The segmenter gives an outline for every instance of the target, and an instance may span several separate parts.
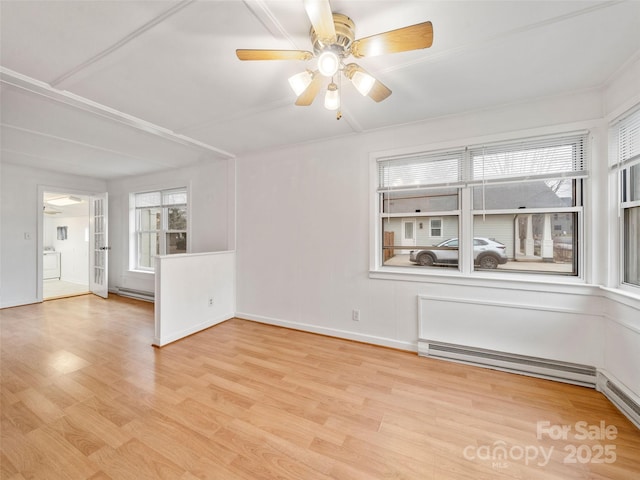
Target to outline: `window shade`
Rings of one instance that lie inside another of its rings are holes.
[[[146,207],[161,206],[161,192],[148,192],[146,193],[139,193],[135,195],[135,206],[138,208],[142,207]]]
[[[568,135],[560,137],[541,137],[534,139],[526,139],[521,141],[480,146],[470,148],[471,175],[470,183],[505,181],[516,181],[567,177],[572,178],[587,176],[587,161],[586,154],[587,132]]]
[[[136,208],[140,208],[157,207],[173,205],[187,205],[187,192],[185,188],[179,189],[141,193],[135,194],[135,204]]]
[[[186,205],[187,201],[187,193],[185,189],[174,190],[166,191],[162,192],[163,200],[163,205]]]
[[[462,184],[462,172],[463,150],[438,152],[409,157],[390,158],[378,161],[378,172],[379,178],[378,191],[388,191],[419,188],[449,186]]]
[[[640,108],[624,119],[617,125],[618,143],[618,161],[621,165],[635,163],[636,160],[640,161]]]

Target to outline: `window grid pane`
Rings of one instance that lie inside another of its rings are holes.
[[[459,188],[449,188],[447,189],[418,189],[409,191],[397,192],[381,192],[382,200],[383,203],[382,208],[384,213],[390,213],[441,212],[458,210],[459,206]]]
[[[483,270],[496,268],[500,270],[565,275],[577,275],[577,235],[578,216],[576,212],[523,213],[475,215],[473,224],[474,242],[474,269]],[[490,259],[483,262],[482,257],[500,251],[506,255],[506,262],[495,265]],[[505,248],[494,246],[494,242],[502,244]],[[485,240],[484,245],[476,240]]]
[[[442,217],[432,218],[421,216],[382,219],[383,245],[383,264],[389,266],[397,266],[417,268],[429,267],[440,268],[449,266],[458,267],[458,252],[457,243],[452,246],[442,244],[446,242],[457,241],[459,226],[459,219],[457,215],[451,215]],[[435,237],[433,227],[438,221],[440,228]]]
[[[640,207],[626,208],[624,214],[624,282],[627,283],[640,286]]]
[[[555,179],[551,180],[543,180],[532,182],[518,182],[499,184],[491,184],[473,187],[473,210],[485,210],[535,208],[552,208],[576,206],[577,202],[575,195],[575,183],[580,180],[570,179]]]
[[[177,230],[182,231],[186,230],[187,222],[187,211],[186,207],[171,207],[167,209],[168,218],[168,222],[167,229],[171,231]]]
[[[138,267],[145,269],[154,269],[154,257],[159,254],[159,237],[157,233],[147,232],[147,233],[138,233]]]

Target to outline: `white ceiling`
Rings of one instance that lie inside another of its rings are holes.
[[[604,87],[620,69],[640,55],[640,2],[522,1],[331,0],[332,11],[348,15],[355,21],[357,38],[429,20],[435,29],[432,48],[358,60],[359,64],[387,85],[394,93],[380,104],[359,95],[347,81],[342,82],[342,119],[336,122],[335,113],[325,110],[319,98],[310,107],[297,107],[287,79],[307,66],[300,61],[238,61],[235,48],[311,49],[308,33],[310,25],[301,0],[115,1],[48,1],[0,0],[1,129],[2,161],[107,179],[184,166],[200,160],[230,158],[252,151],[349,134],[526,100]]]

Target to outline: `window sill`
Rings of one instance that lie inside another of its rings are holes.
[[[147,275],[153,275],[156,273],[153,271],[141,270],[133,269],[129,269],[128,272],[129,273]]]
[[[620,286],[616,288],[601,286],[600,289],[605,292],[605,296],[609,297],[640,310],[640,290],[633,287],[627,286]]]
[[[529,274],[477,271],[470,274],[464,274],[455,269],[439,271],[420,272],[416,271],[407,271],[403,268],[383,267],[369,271],[369,278],[374,279],[443,284],[447,285],[495,287],[504,289],[525,290],[547,290],[551,287],[556,291],[562,287],[567,287],[567,291],[574,292],[578,289],[585,289],[585,293],[591,293],[594,286],[586,283],[583,278],[572,276],[551,276],[547,274]]]

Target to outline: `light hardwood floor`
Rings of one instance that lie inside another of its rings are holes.
[[[89,293],[89,284],[79,284],[56,279],[43,280],[43,299],[48,300],[85,294]]]
[[[414,354],[234,319],[157,350],[150,345],[153,334],[153,305],[117,297],[106,300],[90,295],[1,310],[1,479],[13,479],[246,479],[349,479],[640,479],[640,432],[599,393],[590,389],[419,357]],[[579,439],[583,424],[594,433],[608,433],[609,439]],[[553,432],[571,427],[565,438],[553,439],[538,429],[545,425]]]

